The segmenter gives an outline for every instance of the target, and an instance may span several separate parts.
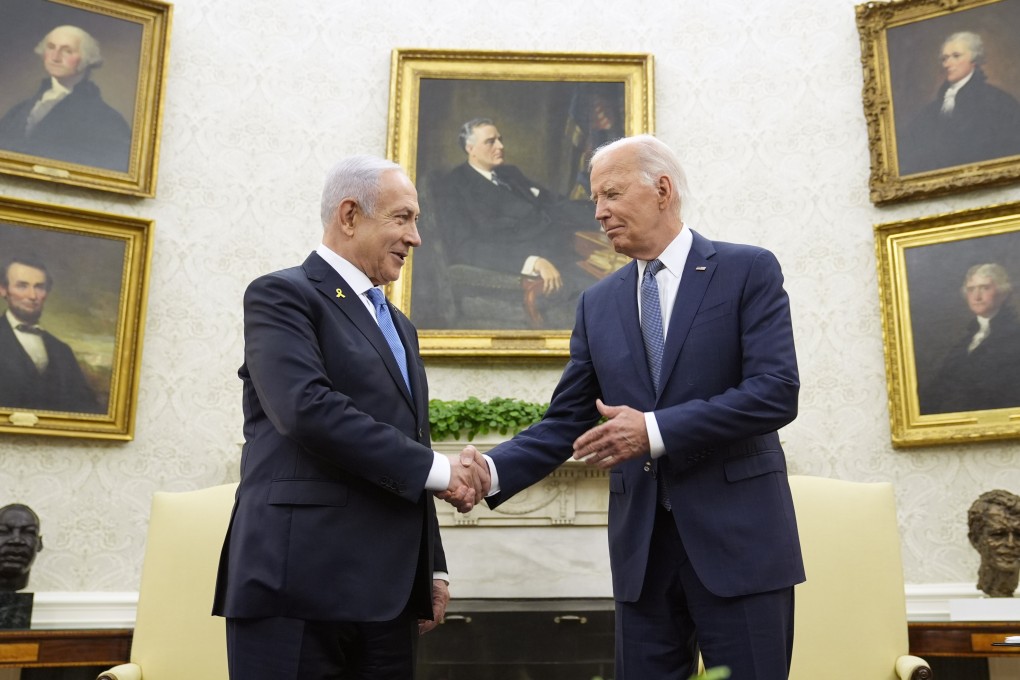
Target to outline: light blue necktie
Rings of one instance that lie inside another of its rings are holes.
[[[659,259],[649,262],[646,266],[641,285],[641,325],[645,348],[648,368],[655,391],[658,392],[664,346],[663,327],[659,291],[655,276],[665,266]],[[667,510],[671,509],[671,503],[665,481],[663,462],[660,458],[656,470],[656,478],[659,503]]]
[[[373,287],[367,291],[367,295],[375,307],[378,324],[395,358],[409,392],[410,384],[407,369],[407,362],[405,349],[402,344],[394,324],[384,294],[377,288]]]

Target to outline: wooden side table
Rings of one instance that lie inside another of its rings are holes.
[[[1009,636],[1020,635],[1020,621],[1016,622],[912,622],[908,624],[909,642],[910,653],[922,657],[1006,657],[1020,654],[1020,646],[996,644],[1001,643]]]
[[[83,666],[112,666],[129,661],[133,629],[66,629],[40,630],[22,629],[18,630],[0,630],[0,668],[29,668]]]

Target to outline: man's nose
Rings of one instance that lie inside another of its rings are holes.
[[[415,224],[408,233],[406,241],[412,247],[419,247],[422,242],[419,232]]]

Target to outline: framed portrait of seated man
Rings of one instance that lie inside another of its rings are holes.
[[[153,227],[149,220],[0,197],[0,428],[0,433],[48,435],[124,440],[133,438]]]
[[[405,168],[419,189],[421,247],[416,248],[388,295],[416,324],[423,356],[566,356],[579,293],[630,261],[613,250],[593,215],[587,166],[591,153],[600,145],[620,137],[653,131],[652,55],[645,54],[540,53],[397,49],[392,55],[388,156]]]
[[[1020,202],[877,225],[875,231],[892,438],[893,446],[945,444],[1020,437]]]
[[[925,197],[1020,180],[1020,0],[960,0],[954,3],[937,0],[896,0],[892,2],[870,2],[856,6],[864,72],[863,100],[871,157],[870,198],[877,204]]]
[[[172,6],[160,0],[4,0],[0,16],[0,141],[0,172],[143,197],[155,196],[163,98]]]

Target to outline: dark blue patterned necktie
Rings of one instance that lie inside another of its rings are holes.
[[[407,369],[406,351],[402,344],[394,324],[384,295],[379,289],[373,287],[366,292],[376,311],[378,324],[397,362],[406,385],[410,392],[410,384]]]
[[[648,367],[654,389],[658,392],[664,347],[663,325],[659,291],[655,276],[665,266],[659,259],[649,262],[646,266],[641,285],[641,325]],[[665,470],[660,459],[656,469],[658,501],[665,509],[670,510],[671,504],[664,474]]]
[[[654,389],[658,391],[664,346],[663,324],[661,311],[659,291],[655,276],[664,266],[660,260],[656,259],[648,263],[645,269],[641,286],[641,327],[646,353],[647,365]]]

